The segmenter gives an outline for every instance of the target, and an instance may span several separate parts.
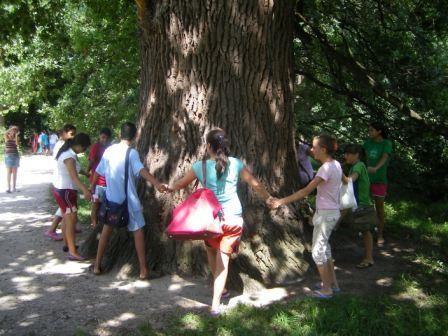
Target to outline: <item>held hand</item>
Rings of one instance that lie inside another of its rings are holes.
[[[85,187],[83,191],[84,197],[86,200],[90,200],[92,197],[92,193],[86,188]]]
[[[282,205],[283,205],[281,199],[276,198],[272,197],[271,197],[266,200],[266,203],[270,209],[276,209]]]
[[[377,172],[377,169],[374,167],[369,167],[367,168],[368,172],[369,173],[373,174]]]
[[[89,173],[83,170],[80,170],[79,174],[83,175],[87,177],[91,176],[89,174]]]
[[[158,183],[160,184],[156,185],[156,188],[159,192],[164,193],[168,192],[169,189],[167,185],[166,184],[162,184]]]

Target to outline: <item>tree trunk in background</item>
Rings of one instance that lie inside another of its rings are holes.
[[[295,160],[294,139],[295,127],[293,107],[292,1],[208,1],[192,0],[188,1],[137,1],[141,32],[141,82],[137,148],[145,164],[159,180],[173,182],[191,168],[192,163],[202,158],[205,152],[204,139],[206,132],[215,127],[223,128],[229,136],[232,155],[242,159],[255,176],[263,182],[271,193],[283,195],[297,190],[297,165]],[[239,255],[231,263],[230,285],[239,289],[255,282],[270,284],[292,279],[306,270],[308,265],[304,260],[303,225],[295,210],[286,209],[270,212],[246,185],[242,183],[239,194],[243,204],[245,223],[245,232]],[[204,274],[208,271],[203,242],[172,242],[163,233],[169,211],[184,198],[187,194],[159,195],[152,187],[141,185],[140,193],[147,223],[146,230],[148,261],[153,271],[193,274]],[[114,248],[108,254],[108,266],[113,263],[135,265],[136,259],[132,240],[124,232],[113,238]]]

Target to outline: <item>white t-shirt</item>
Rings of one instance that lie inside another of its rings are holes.
[[[53,159],[56,159],[56,156],[60,149],[63,145],[65,142],[63,140],[59,140],[55,145],[54,150],[53,148],[53,153],[52,155]]]
[[[326,162],[320,167],[316,175],[324,180],[317,186],[316,207],[319,210],[340,210],[339,197],[340,187],[342,174],[342,170],[340,164],[337,160],[331,160],[333,161]]]
[[[53,184],[56,189],[70,189],[77,190],[75,183],[71,179],[68,171],[66,166],[64,162],[67,159],[71,158],[75,160],[76,164],[76,170],[79,174],[81,167],[77,159],[76,153],[70,148],[70,149],[62,153],[57,160],[56,167],[54,171],[53,178]]]
[[[121,143],[112,145],[106,149],[96,170],[97,173],[105,177],[107,186],[106,191],[106,198],[110,201],[120,204],[124,202],[125,196],[124,182],[125,176],[125,161],[127,149],[130,147],[125,144]],[[138,195],[136,188],[136,180],[139,176],[141,171],[144,167],[140,160],[138,153],[135,149],[131,149],[129,157],[129,163],[127,191],[128,207],[130,211],[135,212],[141,211],[142,207]]]
[[[53,133],[53,134],[50,135],[49,139],[49,143],[52,144],[56,144],[58,140],[58,136],[57,135]]]

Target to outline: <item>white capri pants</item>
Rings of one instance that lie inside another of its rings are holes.
[[[329,239],[333,230],[335,227],[340,217],[340,210],[316,210],[312,220],[314,228],[313,230],[312,247],[312,257],[314,261],[317,265],[321,265],[326,263],[332,257],[331,252],[331,248],[329,243]]]

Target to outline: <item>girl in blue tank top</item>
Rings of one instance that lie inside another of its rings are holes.
[[[213,191],[222,206],[224,214],[222,225],[223,234],[216,238],[205,240],[208,259],[214,281],[211,314],[216,315],[220,314],[220,301],[222,296],[228,295],[225,285],[228,273],[228,266],[231,253],[236,253],[240,242],[243,228],[242,207],[237,192],[238,181],[242,180],[248,184],[266,201],[270,196],[262,184],[250,173],[241,160],[230,156],[229,142],[225,133],[222,129],[214,129],[207,134],[206,141],[209,158],[206,162],[206,183],[205,187]],[[191,170],[171,187],[173,191],[185,188],[195,180],[203,181],[202,161],[197,161],[193,165]]]

